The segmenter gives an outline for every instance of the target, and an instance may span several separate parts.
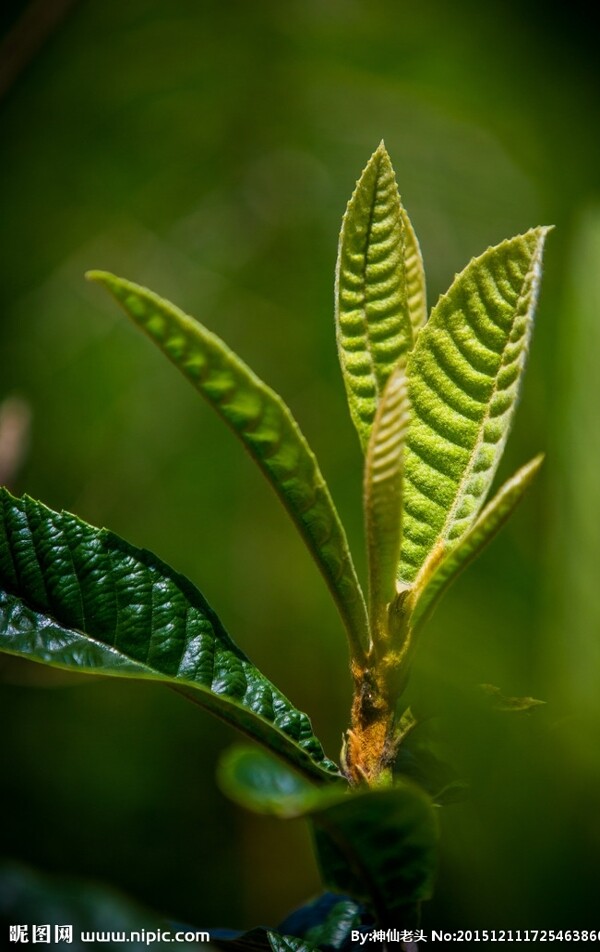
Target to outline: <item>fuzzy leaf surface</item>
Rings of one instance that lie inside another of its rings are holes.
[[[427,320],[427,304],[425,272],[419,243],[411,222],[405,209],[401,207],[401,214],[404,230],[404,267],[406,282],[408,312],[410,317],[413,331],[413,342],[416,341],[418,333]]]
[[[543,462],[543,455],[538,455],[514,474],[499,490],[496,495],[483,510],[472,527],[444,559],[435,566],[430,576],[421,580],[422,588],[416,590],[416,604],[412,617],[413,630],[418,630],[430,616],[445,592],[464,569],[474,560],[493,538],[510,517],[537,474]]]
[[[181,689],[202,707],[273,749],[305,771],[324,780],[335,767],[325,756],[306,715],[299,711],[258,671],[232,640],[198,589],[151,553],[133,546],[106,530],[97,530],[71,514],[55,512],[26,496],[19,500],[0,488],[0,650],[40,662],[83,673],[155,679]]]
[[[367,619],[365,603],[353,564],[344,530],[316,459],[287,406],[278,395],[259,379],[227,345],[197,321],[147,289],[107,273],[94,271],[87,276],[106,287],[121,305],[132,321],[144,331],[214,408],[242,442],[275,490],[310,550],[332,594],[347,630],[351,644],[358,649],[366,644]]]
[[[408,363],[411,422],[405,451],[403,540],[399,579],[412,582],[430,554],[453,546],[473,524],[489,490],[507,438],[516,405],[530,337],[541,272],[541,257],[547,228],[537,228],[486,251],[481,257],[472,260],[437,304],[419,336]]]
[[[409,413],[406,378],[402,368],[396,368],[391,374],[378,407],[365,460],[364,497],[365,523],[369,576],[369,612],[373,633],[385,630],[386,610],[396,591],[396,576],[401,543],[402,487],[403,450],[409,419]]]
[[[387,152],[382,142],[369,161],[360,178],[345,213],[340,236],[336,274],[335,307],[338,348],[350,412],[362,446],[366,450],[379,399],[391,372],[413,345],[413,321],[417,326],[422,322],[424,306],[424,278],[418,243],[400,201],[394,172]]]

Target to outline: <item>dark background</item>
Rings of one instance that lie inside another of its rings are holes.
[[[445,810],[438,893],[425,912],[425,927],[597,927],[600,744],[599,423],[600,251],[597,35],[581,5],[372,0],[170,0],[83,0],[63,5],[49,2],[3,7],[4,53],[0,60],[0,224],[1,238],[0,397],[31,416],[29,453],[10,485],[151,549],[195,580],[250,657],[310,716],[330,755],[337,756],[350,700],[344,635],[321,580],[282,510],[244,452],[197,395],[82,274],[88,267],[114,270],[171,298],[222,336],[288,401],[320,459],[363,572],[359,449],[345,406],[332,325],[333,272],[340,219],[358,174],[382,136],[393,158],[401,193],[422,244],[431,304],[474,253],[536,224],[552,224],[537,325],[519,416],[500,471],[503,478],[541,449],[548,453],[544,472],[511,524],[450,594],[428,630],[411,687],[411,699],[431,720],[427,728],[471,789],[470,800]],[[305,828],[244,815],[221,797],[212,779],[216,757],[234,737],[229,730],[159,686],[72,678],[6,658],[0,663],[3,793],[2,852],[43,870],[113,883],[142,902],[200,926],[272,924],[319,888]],[[530,715],[500,714],[481,706],[480,682],[548,702]]]

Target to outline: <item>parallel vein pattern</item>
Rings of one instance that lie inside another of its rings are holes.
[[[87,276],[109,289],[132,320],[141,327],[215,409],[240,439],[272,485],[300,532],[320,569],[333,596],[355,651],[366,644],[366,607],[352,561],[346,537],[328,489],[315,458],[289,409],[277,394],[262,382],[221,340],[198,322],[145,288],[103,272],[90,272]]]
[[[369,612],[373,634],[385,631],[386,610],[396,591],[396,574],[400,552],[401,536],[403,448],[408,427],[409,413],[406,376],[401,368],[397,368],[390,376],[379,405],[372,430],[365,462],[364,500],[369,579]]]
[[[419,249],[412,228],[406,229],[407,216],[402,208],[390,159],[382,143],[371,158],[358,182],[343,219],[338,252],[335,299],[338,348],[351,416],[364,450],[367,445],[379,397],[392,370],[413,345],[413,330],[408,298],[413,306],[415,323],[420,323],[424,302],[424,281]]]
[[[16,499],[0,488],[0,649],[45,663],[82,672],[158,679],[186,689],[201,705],[254,738],[264,742],[307,771],[320,776],[336,767],[325,757],[307,716],[298,711],[252,664],[231,639],[214,612],[194,585],[146,550],[137,549],[106,530],[95,529],[69,513],[57,513],[28,497]]]
[[[404,532],[399,578],[412,582],[430,552],[439,545],[454,545],[473,523],[487,494],[503,450],[513,416],[526,357],[540,277],[542,248],[547,229],[539,228],[498,245],[471,262],[436,305],[428,322],[420,333],[408,366],[411,419],[405,457]]]
[[[436,566],[428,577],[420,576],[420,584],[415,588],[416,604],[410,620],[414,631],[419,629],[431,614],[442,596],[459,575],[484,549],[510,517],[542,465],[544,455],[538,455],[514,474],[499,490],[491,501],[484,508],[470,529]]]

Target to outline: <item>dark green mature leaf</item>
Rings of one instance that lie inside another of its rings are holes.
[[[183,689],[202,706],[229,723],[272,748],[305,771],[323,779],[336,767],[326,759],[306,715],[298,711],[252,664],[231,639],[214,612],[194,585],[147,551],[136,548],[106,530],[95,529],[69,513],[58,513],[29,498],[16,499],[0,488],[0,650],[78,672],[155,679]]]
[[[473,524],[489,490],[509,432],[526,358],[541,271],[541,257],[547,228],[537,228],[486,251],[481,257],[472,260],[437,304],[419,336],[408,363],[411,418],[405,456],[403,540],[399,579],[412,582],[428,556],[455,544]]]
[[[284,936],[269,930],[268,935],[268,939],[273,952],[319,952],[316,946],[307,942],[306,940],[290,936]]]
[[[483,510],[474,525],[445,558],[432,567],[431,574],[421,573],[413,595],[416,601],[411,620],[414,631],[418,630],[430,616],[445,592],[464,569],[476,558],[509,518],[540,469],[544,459],[543,455],[539,455],[515,473],[500,489],[494,498]]]
[[[291,913],[278,928],[281,933],[299,935],[320,949],[325,948],[333,950],[349,949],[352,930],[360,927],[363,921],[364,907],[352,899],[328,891],[306,905]]]
[[[367,642],[367,625],[365,603],[352,561],[345,534],[324,479],[314,456],[287,406],[276,393],[267,386],[216,336],[191,317],[147,289],[105,272],[88,272],[89,278],[105,286],[114,296],[134,323],[142,329],[209,402],[240,439],[272,485],[300,532],[322,573],[344,621],[354,654],[360,655]]]
[[[237,802],[257,812],[288,818],[308,816],[314,827],[319,855],[326,883],[335,889],[371,903],[381,920],[405,912],[410,916],[409,907],[430,895],[436,863],[437,826],[430,798],[415,786],[404,782],[389,788],[351,790],[341,786],[317,787],[295,774],[264,752],[238,746],[227,753],[220,764],[219,779],[223,790]]]
[[[265,752],[251,747],[237,745],[227,750],[220,760],[217,777],[223,792],[238,804],[257,813],[285,818],[295,818],[301,816],[323,803],[322,795],[326,793],[336,798],[340,795],[336,787],[324,791],[288,768]]]
[[[318,947],[307,940],[261,927],[257,927],[245,932],[233,930],[211,930],[211,947],[227,950],[245,952],[318,952]]]
[[[338,348],[351,416],[362,446],[366,450],[379,399],[391,372],[412,346],[416,330],[424,320],[425,310],[424,276],[418,243],[405,211],[401,205],[393,169],[387,152],[382,142],[362,173],[344,216],[340,237],[337,263],[335,301]]]
[[[326,883],[333,888],[368,902],[372,905],[381,924],[414,925],[417,914],[416,904],[430,897],[436,868],[438,831],[436,819],[430,799],[415,786],[403,783],[392,787],[368,790],[345,798],[311,814],[319,860]]]
[[[369,576],[369,613],[373,638],[384,636],[387,631],[387,608],[396,593],[396,576],[401,544],[402,482],[403,449],[409,420],[409,412],[406,378],[403,369],[399,367],[390,375],[378,407],[370,438],[365,461],[364,494],[365,527],[366,533]]]

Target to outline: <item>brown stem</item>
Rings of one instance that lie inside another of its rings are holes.
[[[368,783],[371,787],[385,781],[395,757],[395,746],[394,739],[396,692],[390,691],[390,685],[380,665],[362,667],[354,666],[353,673],[355,687],[351,715],[351,723],[346,735],[344,749],[342,755],[343,767],[350,784]]]

